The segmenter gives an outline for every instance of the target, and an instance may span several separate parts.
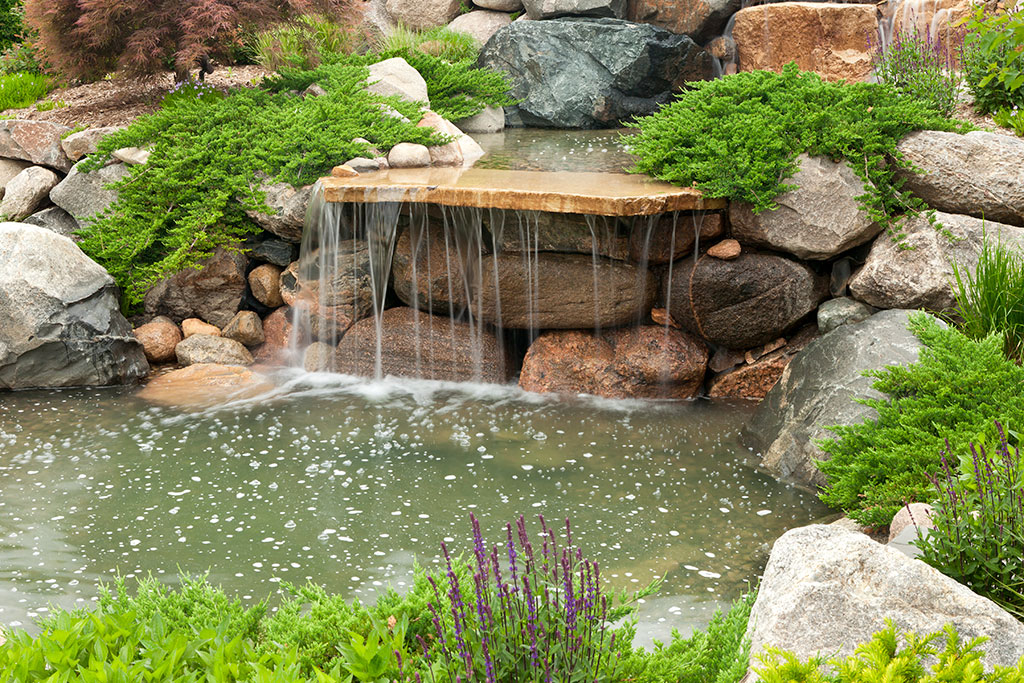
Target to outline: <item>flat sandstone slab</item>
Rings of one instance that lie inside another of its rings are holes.
[[[327,202],[353,202],[357,203],[400,202],[432,203],[455,206],[614,216],[650,215],[676,211],[719,209],[726,206],[725,199],[705,199],[697,189],[679,187],[641,175],[580,172],[554,172],[492,169],[412,168],[372,172],[349,178],[322,178],[324,197]]]

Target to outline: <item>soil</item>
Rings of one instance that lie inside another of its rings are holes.
[[[174,84],[173,71],[141,78],[117,76],[93,83],[57,89],[41,101],[55,102],[56,106],[48,111],[39,111],[35,104],[27,108],[7,110],[4,114],[12,118],[51,121],[71,127],[80,126],[96,127],[125,126],[138,117],[156,111],[163,96]],[[223,90],[256,85],[270,72],[258,66],[217,67],[213,73],[206,76],[205,82]]]

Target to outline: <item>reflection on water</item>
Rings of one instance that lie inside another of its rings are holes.
[[[475,168],[513,170],[598,172],[623,173],[635,163],[635,159],[629,154],[620,138],[622,134],[632,134],[634,129],[604,130],[567,130],[520,128],[510,128],[500,133],[473,135],[487,154],[475,164]]]
[[[764,546],[786,530],[820,516],[822,509],[809,494],[782,485],[752,469],[733,438],[748,410],[720,404],[555,400],[505,387],[422,382],[368,383],[338,376],[287,375],[275,395],[194,414],[146,405],[126,390],[12,393],[0,401],[0,622],[16,626],[45,611],[49,602],[69,607],[95,597],[97,579],[151,572],[171,580],[178,571],[209,572],[213,581],[251,600],[267,596],[279,581],[317,581],[331,590],[366,600],[385,586],[407,586],[415,559],[428,566],[437,562],[440,541],[468,550],[470,510],[478,516],[489,541],[499,542],[504,524],[520,514],[572,519],[576,537],[614,587],[635,588],[664,577],[664,589],[642,607],[641,631],[646,637],[705,624],[716,606],[739,595],[764,565]]]

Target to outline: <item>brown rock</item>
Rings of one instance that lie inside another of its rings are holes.
[[[651,264],[663,264],[691,254],[698,239],[704,244],[709,240],[720,236],[725,232],[721,213],[691,213],[664,214],[646,219],[638,219],[635,223],[629,239],[629,248],[630,260],[639,263],[646,261]]]
[[[221,336],[222,332],[220,328],[205,322],[197,318],[188,318],[183,320],[181,325],[183,333],[183,338],[187,338],[194,335],[199,334],[214,336]]]
[[[777,71],[790,62],[795,62],[801,70],[813,71],[829,80],[866,81],[872,70],[869,42],[878,32],[876,5],[866,4],[799,2],[782,2],[748,7],[734,14],[733,38],[737,47],[740,71],[750,71],[763,69]]]
[[[166,373],[154,378],[137,393],[140,398],[159,405],[178,408],[205,408],[244,398],[250,398],[270,391],[274,385],[263,377],[244,367],[209,363],[200,363]]]
[[[211,257],[203,261],[199,269],[187,269],[158,282],[145,296],[144,303],[146,313],[150,315],[166,315],[176,322],[191,317],[196,317],[218,326],[226,325],[237,311],[245,293],[245,259],[241,254],[219,248]]]
[[[253,269],[249,274],[247,280],[254,297],[261,303],[271,308],[276,308],[284,304],[281,294],[280,278],[282,269],[274,264],[263,264]]]
[[[751,348],[783,336],[803,318],[814,311],[827,294],[827,279],[817,275],[805,265],[776,255],[744,252],[736,260],[726,261],[703,257],[695,262],[690,258],[675,264],[669,290],[670,313],[686,329],[715,344],[737,349]]]
[[[628,0],[627,9],[627,18],[631,21],[654,24],[675,33],[688,35],[701,44],[713,37],[721,34],[730,16],[742,6],[740,0]]]
[[[642,326],[609,330],[598,335],[576,330],[544,332],[530,347],[525,357],[519,384],[524,390],[538,392],[586,393],[611,398],[692,398],[700,392],[708,358],[707,350],[702,342],[679,330],[656,326]]]
[[[382,376],[417,377],[436,380],[505,383],[509,377],[504,350],[494,333],[479,326],[402,307],[385,310],[382,316],[381,359],[380,372]],[[341,340],[336,353],[335,366],[342,373],[366,376],[376,376],[376,327],[373,319],[365,319],[356,323]]]
[[[179,363],[184,366],[202,363],[214,363],[226,365],[250,365],[255,361],[247,349],[237,341],[223,337],[203,334],[197,334],[188,337],[177,345],[175,351]]]
[[[637,321],[650,311],[656,295],[657,284],[655,276],[645,269],[626,263],[601,259],[595,264],[590,256],[540,253],[528,260],[519,254],[502,254],[483,260],[480,292],[473,302],[479,319],[508,328],[525,329],[572,329],[619,326]]]
[[[255,359],[258,363],[279,364],[287,362],[291,341],[292,330],[291,307],[281,307],[272,312],[263,320],[263,327],[265,342],[256,350]]]
[[[437,167],[451,166],[456,167],[462,166],[465,160],[457,139],[449,143],[444,145],[438,145],[427,148],[429,157],[429,165]],[[444,135],[449,135],[457,138],[462,134],[452,124],[439,115],[431,111],[427,111],[417,126],[431,128]],[[393,166],[397,165],[391,162],[389,154],[389,162]]]
[[[308,372],[321,372],[333,369],[336,348],[332,345],[321,342],[314,342],[305,349],[303,356],[303,367]]]
[[[9,119],[0,121],[0,157],[25,160],[37,165],[47,166],[65,173],[70,172],[72,165],[71,161],[64,152],[61,143],[61,135],[70,129],[65,126],[46,121]]]
[[[182,333],[174,322],[163,316],[158,316],[149,322],[136,328],[133,333],[142,345],[147,359],[151,364],[175,361],[175,347],[183,338]]]
[[[513,211],[494,211],[485,213],[484,222],[494,240],[495,250],[502,252],[524,253],[543,252],[572,253],[602,256],[619,260],[628,260],[630,252],[629,239],[623,234],[626,227],[618,218],[566,213],[536,212],[525,218]]]
[[[331,176],[338,178],[355,177],[359,175],[359,172],[346,164],[342,164],[332,168]]]
[[[308,319],[309,327],[314,339],[334,344],[355,322],[373,314],[373,296],[369,250],[364,242],[347,242],[333,257],[335,269],[330,275],[319,272],[318,253],[312,254],[308,263],[301,265],[297,262],[291,264],[281,275],[281,294],[285,303],[297,309],[300,320]]]
[[[665,308],[656,308],[651,311],[651,319],[656,325],[666,326],[679,329],[680,327]]]
[[[739,257],[742,251],[742,247],[738,241],[734,239],[726,239],[714,245],[707,250],[707,255],[722,260],[733,260]]]
[[[934,511],[931,504],[916,502],[906,505],[897,512],[890,524],[888,538],[890,543],[906,529],[913,526],[923,529],[931,529],[935,527],[932,517]]]
[[[263,343],[265,339],[262,322],[258,314],[252,311],[239,311],[223,329],[222,336],[237,341],[245,346],[252,347]]]
[[[432,221],[426,230],[404,230],[398,239],[393,258],[392,279],[395,292],[405,304],[424,311],[447,315],[457,315],[466,309],[468,284],[465,279],[459,249],[450,236],[447,240],[443,228]]]
[[[414,30],[422,30],[447,24],[459,14],[459,0],[385,0],[386,11],[394,21]]]
[[[712,398],[734,398],[762,400],[779,380],[785,368],[800,350],[816,337],[816,328],[812,325],[801,330],[787,345],[777,347],[777,342],[773,342],[758,350],[756,359],[746,365],[740,366],[716,376],[709,382],[708,395]]]

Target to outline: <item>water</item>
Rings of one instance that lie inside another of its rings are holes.
[[[824,513],[812,495],[781,484],[751,468],[748,454],[736,444],[736,431],[747,418],[749,408],[710,403],[632,402],[545,398],[505,386],[414,381],[378,383],[335,375],[286,371],[274,394],[199,413],[148,406],[131,389],[9,393],[0,402],[0,624],[24,625],[54,604],[74,608],[95,599],[97,580],[149,574],[172,581],[178,571],[209,572],[212,581],[251,601],[274,593],[280,581],[321,583],[333,591],[368,600],[388,585],[400,590],[409,584],[414,559],[429,567],[436,564],[441,540],[468,551],[469,511],[479,516],[488,541],[499,542],[505,522],[542,513],[551,521],[571,517],[578,540],[614,587],[631,589],[663,577],[664,589],[642,606],[641,641],[706,624],[714,608],[744,592],[763,566],[767,545],[789,528],[805,524]]]
[[[634,129],[602,130],[568,130],[525,128],[510,128],[500,133],[473,135],[485,152],[485,156],[474,165],[478,168],[509,170],[562,171],[624,173],[635,164],[636,158],[631,156],[620,138],[624,134],[632,134]]]

